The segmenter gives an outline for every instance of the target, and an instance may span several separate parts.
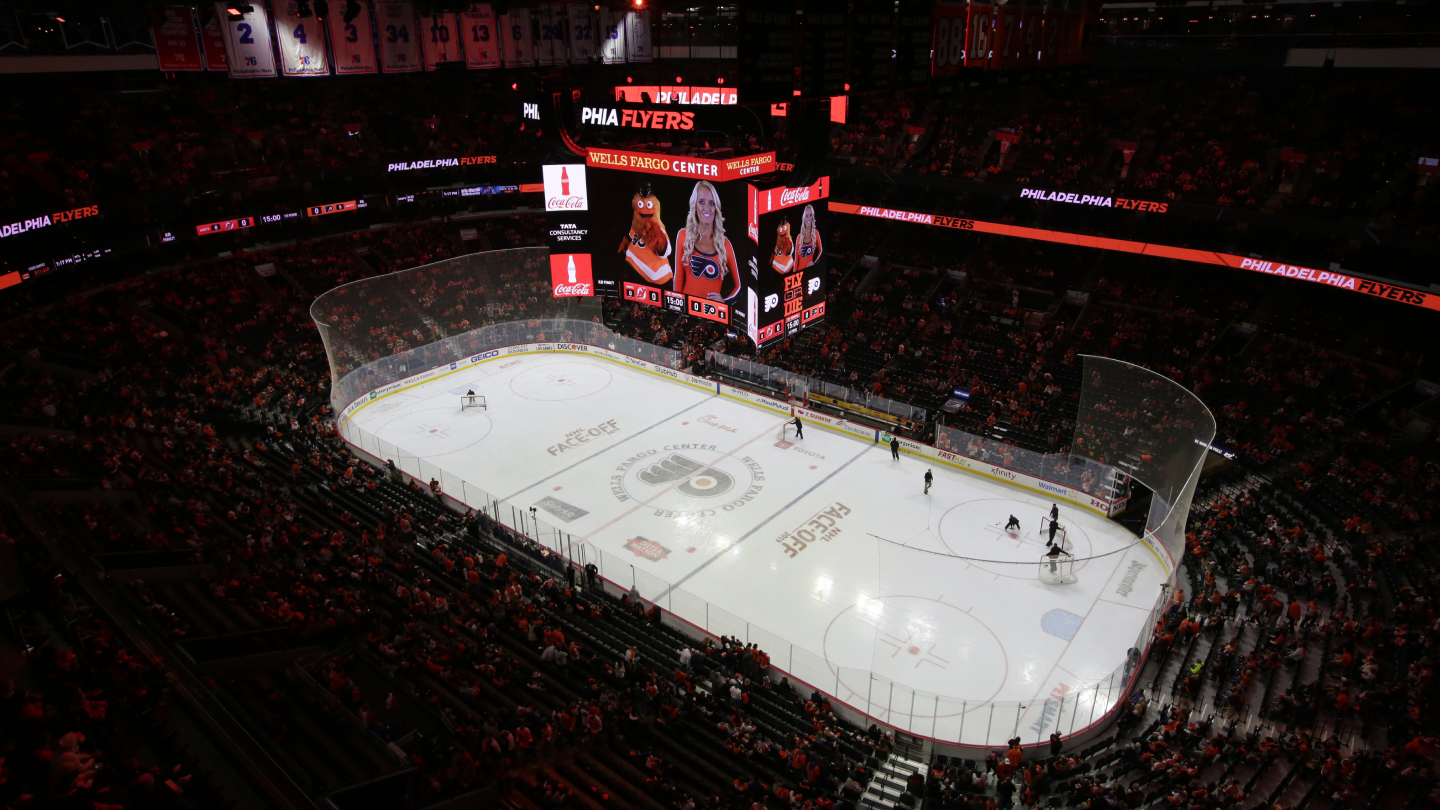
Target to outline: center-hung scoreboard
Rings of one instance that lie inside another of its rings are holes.
[[[830,177],[822,177],[807,186],[788,187],[777,176],[774,152],[715,159],[589,147],[585,162],[543,166],[553,295],[559,297],[592,295],[626,300],[716,322],[762,346],[818,323],[826,312]]]

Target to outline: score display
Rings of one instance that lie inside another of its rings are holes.
[[[367,207],[364,200],[353,200],[343,202],[311,206],[307,209],[306,213],[308,217],[315,217],[357,210]]]
[[[746,335],[759,347],[817,323],[825,313],[826,257],[822,241],[828,230],[829,177],[822,178],[810,187],[790,188],[763,179],[774,167],[773,155],[738,159],[735,165],[689,158],[625,155],[624,168],[617,167],[617,154],[593,149],[585,164],[544,165],[544,190],[550,226],[548,237],[552,275],[552,295],[559,297],[594,295],[612,297],[716,322]],[[746,176],[758,168],[759,179]]]
[[[239,217],[231,219],[218,221],[196,226],[196,234],[200,236],[220,233],[252,227],[255,223],[254,217]]]

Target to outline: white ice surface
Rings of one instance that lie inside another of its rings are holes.
[[[1036,561],[1044,550],[1038,519],[1052,504],[1043,494],[907,455],[894,462],[887,447],[807,424],[804,439],[776,442],[782,417],[739,400],[710,393],[601,358],[556,352],[497,357],[473,368],[377,399],[352,415],[346,437],[379,458],[395,458],[407,471],[441,479],[447,493],[477,507],[499,499],[501,520],[516,527],[538,503],[541,539],[600,565],[603,576],[702,628],[759,643],[780,670],[859,709],[914,733],[973,744],[997,743],[1018,734],[1028,742],[1082,728],[1122,698],[1122,677],[1112,677],[1143,630],[1165,574],[1153,554],[1117,523],[1068,503],[1059,510],[1075,555],[1079,583],[1054,587],[1037,581]],[[471,389],[487,398],[488,410],[461,410],[459,395]],[[1012,513],[1023,527],[1015,538],[1000,530]],[[922,493],[926,468],[936,476],[930,495]]]

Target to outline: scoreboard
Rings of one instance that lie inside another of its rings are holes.
[[[806,187],[788,188],[773,179],[774,153],[719,160],[589,148],[585,162],[543,166],[553,295],[611,297],[711,321],[745,334],[759,347],[817,323],[825,313],[826,285],[829,177]]]

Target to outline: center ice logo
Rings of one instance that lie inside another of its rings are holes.
[[[716,497],[728,492],[734,485],[734,478],[726,472],[702,464],[677,453],[672,453],[666,457],[640,470],[637,474],[639,480],[647,485],[658,486],[684,480],[677,488],[681,493],[696,497]]]
[[[766,477],[763,468],[755,458],[724,453],[715,444],[697,443],[677,443],[640,451],[615,467],[610,479],[611,494],[620,502],[636,502],[652,509],[657,517],[673,518],[683,515],[711,516],[743,507],[759,495]]]

